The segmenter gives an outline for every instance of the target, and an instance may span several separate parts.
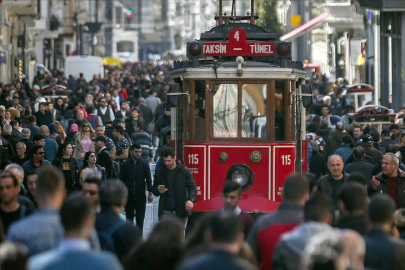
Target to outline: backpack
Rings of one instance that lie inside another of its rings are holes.
[[[120,164],[118,162],[114,161],[112,161],[112,166],[111,177],[114,178],[119,178],[120,174]]]
[[[92,119],[91,123],[89,119],[90,114],[86,119],[89,123],[90,122],[90,123],[93,129],[96,129],[96,122],[98,118],[98,115],[93,115],[93,121]]]
[[[115,224],[110,228],[106,231],[97,231],[98,236],[101,249],[101,250],[106,251],[115,252],[115,247],[113,237],[112,237],[114,233],[118,231],[122,226],[128,223],[127,221],[121,221]]]

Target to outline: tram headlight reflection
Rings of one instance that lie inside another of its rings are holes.
[[[228,170],[227,175],[226,177],[228,181],[234,181],[240,184],[242,188],[242,190],[246,190],[250,188],[253,183],[254,178],[252,170],[247,166],[242,164],[238,164],[233,166]]]

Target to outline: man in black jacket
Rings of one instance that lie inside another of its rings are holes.
[[[113,177],[112,171],[113,169],[113,161],[111,156],[106,146],[106,140],[105,136],[98,136],[94,139],[95,145],[95,147],[98,152],[97,160],[97,164],[105,168],[106,172],[106,178],[110,178]]]
[[[145,182],[149,192],[148,199],[149,203],[153,201],[152,190],[150,167],[148,162],[140,159],[142,152],[142,147],[138,144],[133,144],[130,149],[130,154],[131,158],[127,159],[122,165],[120,174],[120,178],[126,185],[128,189],[128,197],[125,209],[127,219],[133,222],[134,214],[134,209],[136,212],[136,224],[142,233],[146,207]]]
[[[164,215],[174,215],[183,220],[186,225],[187,222],[188,212],[192,211],[196,197],[197,190],[195,182],[189,169],[181,162],[177,160],[174,150],[169,147],[162,151],[162,156],[164,164],[156,173],[152,189],[155,196],[160,196],[158,213],[160,218]]]

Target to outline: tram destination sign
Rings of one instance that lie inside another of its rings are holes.
[[[242,29],[232,29],[229,34],[229,42],[203,42],[203,55],[206,56],[275,56],[275,42],[246,42],[246,32]]]

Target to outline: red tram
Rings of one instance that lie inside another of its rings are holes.
[[[197,202],[193,210],[199,212],[214,211],[222,208],[221,193],[225,181],[238,181],[243,187],[243,199],[240,205],[242,209],[248,212],[268,212],[276,210],[281,199],[283,183],[287,175],[294,172],[301,172],[306,166],[305,120],[301,121],[305,114],[304,104],[306,100],[311,101],[310,88],[303,85],[306,75],[302,62],[291,61],[291,43],[278,41],[276,35],[268,32],[254,24],[256,17],[253,12],[247,16],[223,16],[220,2],[220,15],[216,17],[217,26],[202,34],[199,40],[187,43],[187,61],[175,62],[171,78],[172,82],[169,94],[169,103],[171,107],[172,123],[171,137],[178,156],[192,172],[197,186]]]

